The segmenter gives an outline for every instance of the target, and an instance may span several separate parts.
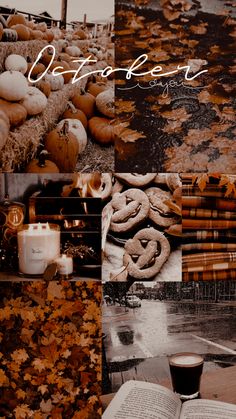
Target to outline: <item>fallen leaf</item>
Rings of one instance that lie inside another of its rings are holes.
[[[44,347],[42,346],[40,347],[40,351],[44,356],[48,362],[49,361],[52,364],[54,365],[55,363],[59,358],[59,353],[57,349],[57,346],[56,341],[54,341],[49,345]]]
[[[191,25],[190,27],[190,31],[191,29],[192,33],[199,35],[202,35],[206,34],[207,30],[207,27],[208,25],[209,24],[201,22],[203,23],[199,23],[196,27],[196,25]]]
[[[126,113],[130,113],[135,112],[136,106],[134,101],[129,101],[117,100],[116,103],[116,114]]]
[[[62,285],[55,281],[51,281],[48,286],[47,289],[47,297],[49,301],[53,300],[56,298],[65,298],[65,294]]]
[[[18,364],[24,363],[29,357],[29,356],[26,351],[25,349],[18,349],[20,350],[16,350],[11,354],[11,358]]]

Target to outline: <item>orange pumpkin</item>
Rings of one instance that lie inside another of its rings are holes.
[[[88,84],[88,86],[87,91],[93,95],[94,97],[98,97],[96,96],[101,93],[108,88],[104,82],[96,82],[96,78],[93,78]]]
[[[41,63],[37,63],[34,67],[31,73],[31,78],[36,79],[37,79],[37,76],[42,73],[46,70],[46,67]],[[28,68],[26,74],[27,75],[28,75],[32,67],[33,67],[34,63],[28,63]]]
[[[67,121],[63,125],[62,129],[57,128],[50,132],[46,137],[45,142],[45,146],[46,150],[50,153],[52,160],[59,168],[60,172],[65,173],[70,173],[74,171],[76,167],[77,162],[79,153],[79,145],[77,140],[75,136],[69,129],[69,125]]]
[[[28,41],[30,38],[31,32],[30,34],[30,29],[26,26],[22,24],[18,24],[11,27],[13,29],[17,32],[18,36],[18,40],[21,41]]]
[[[47,67],[49,66],[47,65],[49,65],[51,61],[53,56],[53,52],[51,48],[50,48],[45,51],[44,52],[42,56],[40,61]]]
[[[43,32],[42,32],[39,30],[31,30],[31,39],[34,40],[43,40],[44,36]]]
[[[27,22],[24,16],[20,14],[13,14],[8,17],[7,22],[8,28],[11,28],[12,26],[20,24],[21,25],[27,25]]]
[[[52,30],[48,29],[46,32],[47,41],[49,42],[49,43],[53,41],[54,37],[54,34]]]
[[[72,62],[71,61],[71,56],[68,55],[70,54],[64,53],[60,53],[59,58],[58,56],[58,60],[65,61],[68,63]]]
[[[61,67],[64,69],[60,70],[57,70],[57,73],[67,72],[71,70],[70,66],[69,65],[66,61],[62,61],[61,59],[56,60],[58,61],[54,61],[50,67],[50,71],[57,67]],[[72,73],[68,73],[66,74],[62,74],[62,75],[64,79],[64,83],[67,84],[69,83],[73,76],[73,74]]]
[[[76,94],[72,99],[72,101],[74,105],[78,109],[82,110],[84,112],[88,119],[91,118],[94,114],[95,107],[95,103],[96,101],[94,96],[87,92],[86,93],[84,89],[81,89],[81,93],[80,94]]]
[[[51,86],[49,82],[43,80],[39,80],[41,81],[37,82],[37,88],[43,92],[47,98],[50,96],[51,92]]]
[[[0,112],[0,150],[3,148],[7,140],[9,134],[10,126],[9,118],[7,116],[1,109]]]
[[[77,38],[78,36],[78,39],[82,40],[86,40],[87,38],[87,36],[85,32],[81,29],[80,29],[76,31],[75,30],[74,34]]]
[[[95,60],[96,59],[94,55],[94,54],[88,52],[83,54],[84,58],[89,58],[90,56],[90,60]],[[90,63],[88,64],[92,64],[94,63]]]
[[[83,125],[86,130],[87,128],[88,123],[87,118],[83,111],[80,110],[74,107],[74,105],[70,102],[68,102],[68,106],[66,110],[63,114],[62,118],[65,119],[76,119],[80,121]]]
[[[94,117],[90,119],[88,124],[92,139],[102,145],[109,145],[114,143],[115,137],[114,127],[109,119],[100,117]]]
[[[0,109],[5,112],[5,113],[9,119],[10,123],[10,126],[13,128],[23,124],[25,121],[27,117],[27,112],[25,108],[21,105],[17,103],[11,103],[2,99],[0,99]]]
[[[40,154],[38,159],[35,159],[30,162],[27,166],[25,172],[28,173],[58,173],[60,172],[56,164],[51,161],[46,159],[46,157],[49,153],[45,150],[43,150]]]

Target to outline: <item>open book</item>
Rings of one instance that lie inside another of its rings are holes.
[[[185,402],[183,405],[178,396],[168,389],[162,386],[155,384],[139,381],[128,381],[121,387],[105,411],[102,417],[104,419],[236,419],[236,405],[211,400],[197,399]]]

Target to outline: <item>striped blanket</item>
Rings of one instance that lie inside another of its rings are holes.
[[[182,221],[182,226],[183,230],[215,230],[232,229],[236,228],[236,220],[223,220],[219,219],[215,220],[209,219],[189,219],[183,218]]]
[[[220,187],[217,185],[207,185],[207,188],[203,191],[200,190],[198,186],[189,185],[183,184],[182,187],[182,196],[197,196],[206,197],[221,198],[230,199],[234,198],[232,196],[228,197],[225,197],[226,190],[224,187]]]
[[[182,207],[185,208],[201,208],[216,209],[226,211],[236,211],[236,200],[232,200],[221,198],[211,198],[199,196],[182,196]]]
[[[195,241],[200,242],[204,241],[205,242],[213,241],[215,242],[220,241],[225,242],[236,242],[236,230],[203,230],[197,231],[191,230],[193,231],[187,231],[183,233],[183,242],[186,243]]]
[[[206,266],[210,263],[229,262],[236,262],[236,252],[206,252],[202,253],[201,253],[185,255],[182,257],[182,265],[187,267],[194,266],[203,265],[201,266]]]
[[[225,261],[220,262],[220,261],[215,263],[209,261],[207,265],[205,265],[199,261],[198,264],[196,264],[193,266],[186,265],[185,267],[183,264],[182,268],[182,272],[199,272],[219,270],[223,270],[236,269],[236,262],[223,262]]]
[[[236,220],[236,212],[215,210],[215,209],[190,208],[191,209],[182,209],[182,217],[185,218],[208,218],[222,220]]]
[[[236,251],[236,241],[235,243],[231,243],[209,242],[198,242],[200,243],[196,243],[182,244],[182,249],[183,253],[191,252],[208,251],[227,251],[225,252],[232,251]]]
[[[228,280],[236,280],[236,272],[235,268],[230,270],[224,270],[199,272],[183,273],[182,279],[184,282],[197,281],[208,281],[215,280],[213,281]]]

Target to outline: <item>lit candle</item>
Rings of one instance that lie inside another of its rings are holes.
[[[56,262],[58,266],[58,272],[59,274],[64,276],[71,275],[73,272],[73,259],[65,254],[63,254],[60,258],[56,259]]]
[[[24,225],[22,229],[17,233],[18,243],[19,269],[21,273],[29,275],[39,275],[43,274],[48,264],[60,256],[60,229],[58,225],[41,224],[39,223],[35,224]]]

